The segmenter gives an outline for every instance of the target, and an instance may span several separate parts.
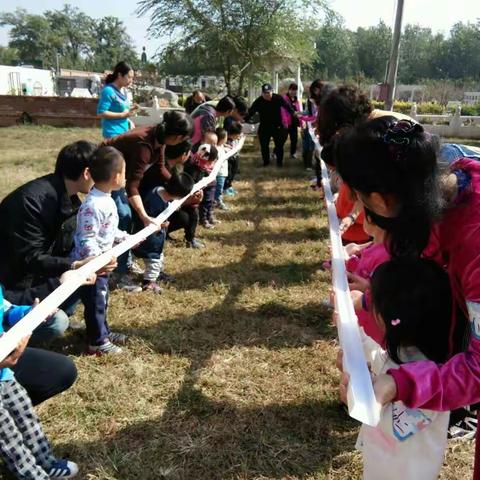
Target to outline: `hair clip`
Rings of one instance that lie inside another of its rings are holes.
[[[391,320],[391,325],[394,326],[398,326],[401,322],[401,320],[397,318],[398,319],[395,319]]]

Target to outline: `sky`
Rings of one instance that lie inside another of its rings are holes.
[[[404,17],[404,24],[411,23],[432,28],[432,30],[447,33],[452,25],[459,21],[475,21],[480,18],[480,0],[405,0]],[[133,38],[136,48],[140,53],[142,46],[146,46],[147,55],[151,56],[162,44],[162,39],[149,39],[146,32],[148,27],[149,21],[148,17],[138,18],[135,13],[135,2],[123,2],[116,0],[71,0],[68,3],[79,8],[91,17],[100,17],[111,15],[119,17],[127,27],[127,33]],[[380,19],[393,26],[395,4],[395,0],[329,0],[330,6],[344,17],[346,26],[354,30],[360,26],[366,27],[376,25]],[[20,6],[29,12],[38,14],[48,10],[61,9],[66,0],[0,0],[0,11],[13,11]],[[0,26],[0,45],[8,45],[8,28]]]

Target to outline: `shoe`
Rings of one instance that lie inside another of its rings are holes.
[[[122,274],[114,273],[111,277],[109,282],[111,290],[120,289],[132,293],[138,293],[142,291],[141,287],[138,283],[133,280],[129,274]]]
[[[90,355],[94,355],[101,356],[107,354],[120,354],[124,350],[118,346],[113,343],[109,339],[101,345],[96,346],[94,345],[88,345],[86,354]],[[53,477],[56,478],[71,478],[69,477]]]
[[[108,337],[110,341],[116,345],[126,345],[126,344],[128,340],[128,336],[119,332],[110,332],[109,336]]]
[[[290,159],[292,160],[296,160],[297,158],[296,154],[291,154]]]
[[[78,465],[73,462],[63,459],[55,460],[52,465],[48,471],[48,474],[51,479],[69,479],[73,478],[77,476],[79,470]]]
[[[448,434],[448,439],[454,441],[466,441],[475,438],[477,427],[478,422],[475,414],[468,412],[466,417],[454,424],[449,427]]]
[[[193,241],[186,241],[186,247],[189,248],[200,249],[205,247],[205,245],[201,242],[195,239],[191,240]]]
[[[214,225],[221,224],[222,222],[212,215],[208,220],[209,223],[214,226]]]
[[[143,291],[149,291],[154,293],[159,294],[163,293],[163,290],[157,282],[151,281],[144,281],[143,286]]]
[[[172,276],[167,274],[164,272],[160,272],[159,277],[158,275],[157,281],[160,281],[166,283],[176,283],[176,278]]]
[[[213,229],[214,227],[213,223],[212,225],[208,220],[202,220],[200,223],[204,228],[209,229]]]
[[[130,274],[135,275],[143,275],[144,273],[144,268],[142,268],[140,264],[134,260],[132,260],[132,263],[128,266],[128,270]]]
[[[224,191],[224,194],[228,195],[226,196],[235,196],[237,192],[233,187],[231,187]]]
[[[228,205],[227,205],[221,200],[220,200],[215,203],[215,208],[218,208],[220,210],[226,211],[230,209]]]

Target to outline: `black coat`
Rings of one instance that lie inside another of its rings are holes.
[[[70,269],[71,261],[68,257],[73,245],[73,238],[76,227],[76,217],[81,201],[77,195],[68,197],[63,178],[54,174],[50,174],[27,183],[9,194],[0,204],[0,223],[2,230],[0,237],[0,282],[5,286],[5,298],[13,303],[22,304],[32,303],[35,297],[42,299],[59,285],[58,276]]]

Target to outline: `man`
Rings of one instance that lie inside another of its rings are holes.
[[[206,102],[206,99],[204,94],[199,90],[195,90],[186,100],[184,106],[186,113],[191,114],[197,107]]]
[[[270,84],[266,83],[262,85],[262,94],[253,103],[248,112],[247,122],[254,114],[258,113],[260,118],[260,123],[258,131],[258,135],[260,143],[263,162],[263,166],[268,166],[270,162],[270,157],[269,144],[272,137],[275,145],[274,151],[277,161],[277,166],[282,168],[284,154],[283,150],[287,137],[287,132],[282,122],[281,108],[286,109],[295,119],[297,115],[291,104],[286,102],[282,96],[273,93],[273,89]]]

